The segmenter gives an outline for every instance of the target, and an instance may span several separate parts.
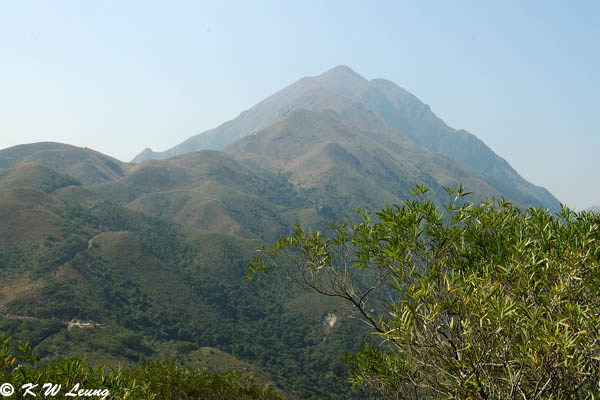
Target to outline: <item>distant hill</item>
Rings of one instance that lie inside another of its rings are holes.
[[[587,210],[585,211],[592,212],[600,213],[600,206],[593,206],[587,209],[585,209]]]
[[[13,168],[26,163],[37,163],[72,177],[86,185],[117,180],[125,175],[129,165],[116,159],[90,149],[65,144],[49,142],[42,142],[30,144],[24,144],[0,150],[0,168]]]
[[[555,211],[559,210],[561,204],[546,189],[535,186],[523,179],[507,162],[497,155],[475,136],[465,131],[458,131],[449,127],[431,111],[428,106],[392,82],[381,79],[366,80],[346,66],[339,66],[319,76],[303,78],[264,100],[234,119],[223,124],[216,128],[195,136],[164,152],[156,153],[148,149],[134,159],[135,163],[150,158],[164,159],[179,154],[205,149],[222,149],[228,146],[238,147],[232,144],[240,139],[274,126],[289,113],[296,110],[306,110],[318,112],[335,112],[337,120],[353,129],[364,129],[374,138],[383,135],[389,140],[410,141],[429,152],[418,150],[419,155],[430,160],[435,159],[434,153],[444,156],[454,163],[451,169],[465,172],[460,176],[449,175],[445,182],[450,185],[476,177],[480,182],[473,189],[486,187],[493,189],[482,192],[486,195],[502,195],[519,204],[543,206]],[[408,170],[420,164],[415,156],[413,161]],[[307,119],[318,114],[303,114]],[[417,183],[408,178],[406,182]],[[312,123],[308,121],[304,124],[308,126]],[[306,138],[301,139],[306,145]],[[411,174],[407,171],[406,179]]]

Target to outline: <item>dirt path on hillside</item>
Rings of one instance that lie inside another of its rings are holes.
[[[95,235],[88,240],[88,249],[91,248],[93,240],[94,240],[98,237],[104,234],[106,232],[102,232],[100,233]]]

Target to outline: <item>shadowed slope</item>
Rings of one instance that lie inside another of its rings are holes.
[[[391,126],[399,130],[416,143],[434,152],[443,154],[455,160],[466,164],[486,174],[488,182],[503,194],[522,204],[545,206],[556,212],[560,209],[560,204],[546,189],[533,185],[521,177],[507,162],[492,151],[488,146],[475,136],[464,130],[456,130],[448,126],[432,112],[429,106],[423,103],[416,97],[398,86],[393,82],[382,79],[371,80],[367,89],[355,98],[363,102]]]

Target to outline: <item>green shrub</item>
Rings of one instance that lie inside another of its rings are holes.
[[[154,361],[132,368],[122,368],[115,371],[107,371],[104,367],[92,368],[81,358],[69,358],[44,366],[39,365],[37,356],[32,353],[29,345],[19,346],[19,356],[13,355],[9,339],[0,334],[0,383],[10,383],[15,389],[15,398],[25,397],[25,385],[31,383],[39,385],[31,390],[41,396],[44,391],[44,384],[49,383],[60,386],[59,394],[52,398],[61,399],[69,399],[68,392],[76,393],[80,390],[97,391],[93,398],[128,399],[134,400],[173,399],[204,399],[208,400],[247,399],[277,400],[283,398],[279,392],[271,386],[263,383],[248,375],[238,371],[218,372],[209,372],[205,370],[188,368],[169,361]]]

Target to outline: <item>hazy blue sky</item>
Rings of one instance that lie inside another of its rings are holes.
[[[390,1],[246,1],[242,2],[160,1],[0,1],[0,148],[36,141],[58,141],[92,148],[127,161],[147,146],[158,152],[234,117],[267,96],[303,76],[316,75],[343,63],[367,78],[387,77],[414,94],[450,125],[476,134],[529,181],[546,187],[562,201],[577,209],[600,203],[599,157],[600,149],[600,1],[471,1],[410,2]]]

